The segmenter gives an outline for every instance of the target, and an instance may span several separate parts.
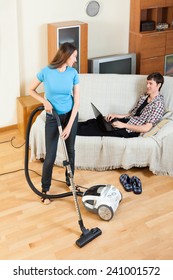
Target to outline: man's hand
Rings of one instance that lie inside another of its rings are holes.
[[[116,121],[112,123],[112,126],[115,128],[127,128],[127,124],[120,121]]]
[[[105,120],[108,122],[114,119],[115,117],[116,119],[116,115],[114,114],[107,114],[109,115],[105,116]]]

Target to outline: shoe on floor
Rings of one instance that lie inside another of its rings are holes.
[[[41,200],[44,205],[47,205],[51,203],[51,200],[48,198],[41,197]],[[46,192],[42,191],[43,194],[48,194],[49,196],[50,192],[48,191]]]
[[[121,175],[119,181],[120,179],[120,182],[126,191],[129,192],[133,190],[133,187],[131,183],[131,179],[127,174],[123,174]]]
[[[141,181],[138,177],[134,176],[132,176],[131,179],[132,186],[133,188],[133,192],[136,194],[141,194],[142,192],[142,185]]]

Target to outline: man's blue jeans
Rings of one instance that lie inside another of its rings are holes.
[[[57,146],[59,138],[59,132],[57,122],[55,117],[51,114],[46,113],[45,137],[46,147],[46,155],[43,166],[42,175],[42,191],[45,192],[49,191],[51,185],[52,173],[57,151]],[[75,163],[75,140],[77,131],[78,121],[78,113],[77,115],[72,126],[71,131],[69,136],[65,141],[66,147],[69,159],[70,166],[72,171],[73,176],[74,175]],[[60,120],[62,128],[63,130],[67,124],[69,120],[71,113],[71,112],[66,113],[68,114],[63,114],[59,115]],[[66,183],[69,184],[69,182],[67,174],[67,169],[65,173],[66,175]]]

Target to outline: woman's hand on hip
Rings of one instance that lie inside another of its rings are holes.
[[[51,113],[52,115],[52,110],[53,108],[51,104],[48,100],[45,99],[44,103],[43,103],[45,111],[48,113]]]

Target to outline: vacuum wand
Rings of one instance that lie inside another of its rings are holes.
[[[76,242],[76,245],[81,248],[91,241],[97,237],[102,234],[102,232],[98,227],[90,229],[90,230],[85,228],[82,218],[80,210],[76,192],[75,186],[73,178],[73,175],[69,161],[69,159],[65,143],[64,139],[60,136],[62,135],[62,128],[60,120],[58,115],[53,109],[53,113],[56,119],[58,127],[60,137],[61,137],[62,142],[64,155],[66,160],[62,164],[66,167],[68,176],[69,178],[72,189],[73,196],[76,210],[78,217],[78,222],[82,233],[80,237]]]

